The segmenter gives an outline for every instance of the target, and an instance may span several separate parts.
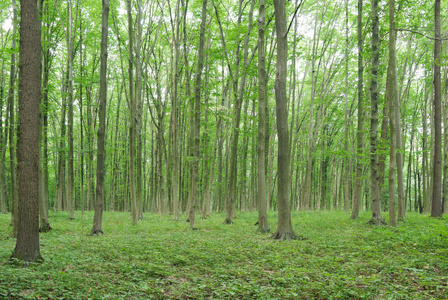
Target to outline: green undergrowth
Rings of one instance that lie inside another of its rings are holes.
[[[45,260],[43,264],[32,264],[26,267],[8,262],[16,241],[10,237],[9,215],[0,215],[0,299],[448,299],[448,218],[436,219],[408,212],[406,221],[400,223],[398,229],[387,226],[377,227],[367,225],[370,215],[364,212],[358,220],[352,221],[344,212],[294,212],[292,217],[294,229],[305,240],[280,242],[269,239],[269,235],[256,233],[257,213],[238,213],[232,225],[223,225],[224,214],[214,214],[207,220],[197,219],[198,231],[192,231],[185,221],[173,222],[172,217],[149,214],[135,226],[131,225],[131,216],[127,213],[104,213],[103,228],[105,236],[89,236],[94,214],[89,212],[82,218],[79,212],[74,220],[69,220],[67,213],[50,213],[50,223],[53,228],[50,232],[41,234],[41,254]],[[275,212],[270,212],[269,217],[270,230],[275,231],[277,221]]]

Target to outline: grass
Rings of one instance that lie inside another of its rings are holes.
[[[15,245],[15,239],[10,238],[9,215],[0,215],[0,298],[11,299],[448,299],[448,218],[437,219],[410,213],[406,221],[399,224],[400,228],[374,227],[366,224],[370,215],[364,212],[355,222],[342,212],[293,212],[293,223],[296,233],[307,238],[300,241],[277,242],[255,231],[256,213],[239,213],[233,225],[223,225],[224,214],[214,214],[207,220],[197,220],[198,231],[191,231],[186,222],[173,222],[171,217],[147,214],[138,225],[132,227],[129,213],[105,213],[103,223],[104,236],[89,236],[94,213],[86,213],[84,218],[79,215],[72,222],[64,212],[49,215],[53,230],[41,235],[41,253],[45,260],[44,264],[33,264],[27,267],[14,265],[8,262]],[[273,231],[276,227],[276,212],[271,212],[268,220]]]

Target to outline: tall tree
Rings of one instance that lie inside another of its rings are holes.
[[[349,133],[350,129],[349,122],[348,99],[349,85],[348,77],[349,71],[349,28],[348,23],[349,15],[349,9],[348,0],[345,1],[346,9],[346,17],[345,21],[346,29],[345,69],[345,83],[344,106],[345,104],[344,117],[345,120],[344,125],[345,125],[344,132],[344,149],[345,155],[343,171],[344,169],[344,211],[348,214],[350,207],[350,200],[349,171],[350,167],[349,144]],[[362,34],[362,26],[361,31],[358,26],[358,31]],[[361,27],[362,25],[362,19],[362,15],[360,16],[361,20]],[[359,52],[362,54],[362,51]]]
[[[265,144],[267,131],[266,124],[266,120],[267,95],[266,57],[265,50],[265,12],[266,8],[265,0],[260,0],[259,3],[258,30],[258,133],[257,152],[258,158],[257,162],[258,170],[257,174],[258,182],[258,230],[263,233],[267,232],[270,230],[267,218],[266,186],[266,153]]]
[[[17,168],[16,161],[15,135],[16,131],[15,124],[15,92],[16,62],[16,50],[15,52],[16,44],[17,16],[17,8],[16,1],[12,0],[13,12],[13,18],[12,22],[13,28],[12,44],[11,46],[14,51],[11,51],[11,55],[10,76],[9,80],[8,103],[9,125],[9,131],[8,135],[9,143],[10,167],[10,182],[11,204],[11,223],[13,226],[13,236],[17,236],[18,218],[17,219],[18,204],[17,181],[16,175],[17,177],[16,168]]]
[[[134,46],[133,29],[132,8],[131,1],[127,0],[128,31],[129,33],[129,56],[128,60],[129,64],[129,97],[130,115],[129,138],[129,183],[131,206],[131,215],[133,224],[137,224],[138,220],[138,204],[136,188],[136,173],[135,164],[136,160],[137,128],[137,105],[134,93],[134,72],[133,68],[134,62]]]
[[[434,138],[434,156],[433,179],[433,189],[432,196],[431,217],[440,217],[442,214],[442,203],[441,199],[442,185],[442,133],[441,126],[442,128],[441,85],[441,35],[440,12],[440,0],[435,0],[435,32],[434,55],[434,125],[435,129]]]
[[[397,124],[396,115],[398,91],[398,86],[396,64],[396,42],[395,19],[395,0],[389,0],[389,57],[387,79],[387,98],[389,105],[390,127],[390,143],[389,158],[390,156],[389,165],[389,220],[390,226],[397,227],[396,204],[395,198],[396,190],[395,184],[397,173]]]
[[[351,219],[358,219],[359,213],[361,207],[362,185],[363,165],[362,160],[362,156],[364,145],[364,139],[363,118],[364,120],[363,97],[364,92],[363,89],[363,38],[362,29],[363,27],[362,22],[363,4],[363,0],[358,0],[358,12],[357,27],[358,31],[357,35],[358,45],[358,101],[357,146],[356,169],[356,173],[355,178],[353,195]]]
[[[180,43],[180,0],[177,0],[176,4],[175,21],[174,53],[174,68],[173,88],[171,102],[171,125],[172,143],[171,148],[172,170],[172,209],[174,222],[179,220],[179,146],[179,134],[178,123],[179,115],[178,102],[179,104],[178,95],[179,75]]]
[[[49,44],[44,42],[45,45],[42,50],[43,56],[43,74],[41,102],[42,102],[40,113],[40,122],[39,137],[40,143],[39,152],[39,157],[41,161],[39,164],[39,202],[40,228],[41,233],[52,229],[49,222],[48,215],[48,207],[49,203],[48,194],[48,122],[48,88],[49,78],[50,56]],[[40,23],[42,26],[44,13],[46,18],[48,18],[48,7],[43,0],[39,0],[39,15]],[[48,24],[45,25],[45,33],[42,34],[42,40],[48,38],[49,32]]]
[[[74,173],[74,141],[73,130],[74,126],[73,93],[73,54],[74,44],[73,21],[73,12],[72,1],[69,0],[67,4],[68,5],[67,14],[67,84],[68,108],[68,141],[69,151],[67,159],[68,163],[67,170],[67,204],[69,212],[69,218],[73,221],[75,208],[74,187],[75,182]]]
[[[201,88],[202,74],[204,59],[205,29],[207,13],[207,0],[203,0],[202,5],[202,15],[200,29],[200,36],[198,54],[198,60],[196,73],[195,86],[194,120],[192,126],[194,126],[193,131],[194,140],[191,182],[189,194],[189,205],[188,218],[190,222],[190,227],[192,230],[196,230],[195,217],[196,209],[197,187],[199,168],[199,164],[200,154],[199,150],[200,144],[200,119],[201,97]]]
[[[107,89],[107,54],[108,27],[109,5],[109,0],[102,0],[102,26],[101,49],[100,82],[99,109],[98,113],[99,115],[99,122],[97,136],[97,158],[96,181],[96,194],[95,209],[93,227],[91,231],[91,235],[103,234],[102,225],[102,217],[104,202],[104,189],[105,167],[105,140]]]
[[[290,150],[288,128],[287,98],[286,89],[287,61],[287,30],[285,4],[285,0],[274,0],[276,36],[277,42],[277,63],[275,83],[276,113],[278,137],[278,154],[277,158],[278,170],[277,198],[278,204],[278,223],[277,230],[272,236],[273,239],[285,240],[296,239],[298,238],[292,227],[290,204],[290,174],[289,170],[290,166]]]
[[[372,217],[369,223],[379,225],[385,223],[381,215],[381,201],[379,197],[379,186],[378,163],[378,100],[379,96],[378,87],[379,48],[379,37],[378,33],[379,27],[378,4],[378,0],[372,0],[372,44],[371,89],[370,87],[371,95],[371,101],[370,144],[370,183],[372,207]]]
[[[18,166],[19,189],[18,216],[18,231],[16,245],[11,258],[29,262],[41,261],[39,237],[38,190],[39,138],[39,122],[41,79],[41,35],[38,15],[37,0],[20,0],[21,10],[20,32],[22,77],[21,86],[22,91],[19,108]]]

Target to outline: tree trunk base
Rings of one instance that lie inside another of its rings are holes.
[[[257,232],[264,234],[268,233],[270,232],[270,228],[259,228],[258,227]]]
[[[42,225],[39,229],[39,232],[44,232],[42,233],[49,232],[51,229],[52,231],[52,228],[48,222],[47,225],[46,223],[43,227]]]
[[[31,263],[38,263],[42,264],[44,261],[44,260],[40,253],[36,254],[38,255],[34,257],[27,256],[29,257],[24,257],[21,255],[15,252],[11,255],[10,261],[12,264],[23,265],[21,264],[27,265]]]
[[[233,224],[233,221],[232,220],[228,220],[226,219],[223,223],[224,225],[228,225]]]
[[[90,236],[97,236],[104,235],[104,232],[100,229],[95,229],[91,232]]]
[[[302,240],[306,239],[306,238],[299,236],[298,236],[293,232],[280,232],[278,231],[269,238],[281,241],[296,240]]]
[[[387,225],[387,222],[385,221],[381,218],[377,219],[379,218],[374,218],[372,217],[367,223],[367,224],[372,225],[379,226],[383,225]]]

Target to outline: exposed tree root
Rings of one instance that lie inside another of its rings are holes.
[[[44,232],[42,233],[49,232],[51,229],[52,231],[52,228],[49,224],[45,224],[45,225],[39,228],[39,232]]]
[[[367,224],[372,225],[379,226],[383,225],[387,225],[387,222],[385,221],[381,218],[376,218],[372,217],[367,223]]]
[[[276,232],[269,238],[281,241],[298,240],[304,240],[308,238],[304,238],[306,237],[296,235],[294,232],[280,232],[278,231]]]
[[[223,224],[228,225],[233,224],[233,221],[232,220],[228,220],[226,219],[223,223]]]
[[[257,231],[258,232],[263,234],[268,233],[270,232],[270,228],[258,228]]]
[[[93,236],[97,236],[104,235],[104,232],[100,229],[95,229],[97,230],[92,230],[91,234],[89,235]]]

